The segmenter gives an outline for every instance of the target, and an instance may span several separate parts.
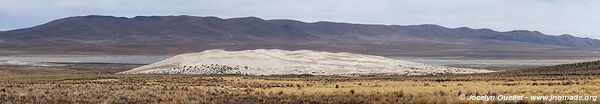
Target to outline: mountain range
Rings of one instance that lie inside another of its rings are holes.
[[[415,25],[379,25],[326,22],[306,22],[282,19],[268,20],[254,17],[232,18],[185,16],[139,16],[131,18],[109,16],[89,15],[63,18],[33,27],[0,32],[0,54],[78,54],[104,54],[167,55],[202,51],[212,49],[238,50],[255,49],[282,49],[293,50],[304,49],[337,52],[348,52],[388,56],[455,56],[478,57],[523,57],[546,56],[599,56],[600,40],[576,37],[571,35],[549,35],[536,31],[522,30],[506,31],[502,32],[489,29],[474,29],[466,27],[450,28],[431,24]]]

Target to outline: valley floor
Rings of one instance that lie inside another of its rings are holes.
[[[564,101],[532,100],[528,98],[516,101],[476,101],[468,100],[469,96],[501,96],[521,95],[526,96],[559,95],[600,96],[600,76],[597,72],[562,74],[526,73],[518,72],[508,72],[481,74],[424,76],[371,76],[353,77],[331,76],[292,75],[280,76],[251,76],[229,75],[119,75],[114,73],[130,69],[141,65],[123,64],[66,64],[62,66],[36,66],[0,65],[0,103],[152,103],[410,103],[438,103],[442,104],[453,103],[499,103],[598,103],[598,101]]]

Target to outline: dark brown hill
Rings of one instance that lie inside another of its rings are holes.
[[[541,67],[536,68],[532,68],[520,70],[514,70],[515,73],[527,74],[536,75],[538,74],[543,75],[600,75],[600,61],[593,61],[591,62],[583,62],[579,63],[567,64],[558,65]],[[511,71],[510,71],[508,72],[513,72]]]
[[[132,18],[105,16],[93,16],[85,16],[71,17],[60,19],[34,27],[0,32],[0,53],[9,54],[143,54],[174,54],[199,51],[218,48],[230,50],[255,49],[260,48],[297,49],[306,49],[324,51],[342,51],[380,55],[431,56],[471,56],[475,57],[486,56],[494,57],[551,56],[581,56],[600,55],[596,52],[600,45],[600,40],[576,37],[569,35],[553,36],[534,31],[519,30],[515,31],[501,32],[488,29],[454,28],[448,28],[436,25],[412,25],[408,26],[390,25],[373,25],[327,22],[308,23],[294,20],[265,20],[253,17],[223,19],[216,17],[172,16],[140,16]]]
[[[584,78],[582,79],[587,79],[597,77],[600,75],[600,61],[593,61],[589,62],[585,62],[566,64],[547,66],[538,67],[532,68],[528,68],[516,70],[499,71],[497,72],[476,74],[466,75],[451,75],[445,76],[448,78],[467,77],[475,79],[477,78],[492,79],[497,79],[497,78],[505,80],[533,79],[538,80],[560,80],[579,79]]]

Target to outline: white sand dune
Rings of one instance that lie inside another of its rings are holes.
[[[173,57],[156,63],[121,72],[121,74],[240,74],[263,75],[298,74],[329,75],[373,74],[391,74],[412,75],[435,74],[462,73],[479,73],[492,72],[487,70],[456,68],[423,64],[399,60],[390,59],[378,56],[347,53],[340,53],[322,52],[306,50],[291,51],[275,49],[259,49],[255,50],[235,51],[213,50],[209,50],[197,53],[191,53],[179,55]]]

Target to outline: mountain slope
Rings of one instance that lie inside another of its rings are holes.
[[[582,76],[599,75],[600,73],[600,61],[591,61],[589,62],[583,62],[566,64],[547,66],[517,70],[512,70],[500,72],[490,73],[489,74],[501,75],[505,76],[510,75],[527,76],[531,76],[540,75],[548,77],[549,76]]]
[[[266,48],[291,49],[306,49],[326,51],[340,51],[381,55],[439,56],[529,56],[533,55],[546,56],[571,56],[572,50],[581,53],[575,55],[598,55],[592,51],[600,47],[600,40],[574,37],[569,35],[553,36],[534,31],[517,30],[517,31],[500,32],[488,29],[450,28],[430,24],[405,26],[391,25],[373,25],[327,22],[308,23],[294,20],[265,20],[253,17],[223,19],[216,17],[170,16],[140,16],[132,18],[93,15],[85,16],[71,17],[60,19],[41,25],[29,28],[0,32],[0,51],[6,54],[14,53],[27,54],[175,54],[213,49],[240,50]]]

